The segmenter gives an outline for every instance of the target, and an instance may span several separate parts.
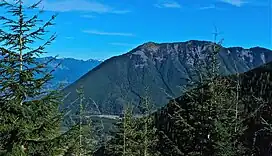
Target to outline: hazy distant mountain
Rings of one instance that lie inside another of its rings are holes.
[[[56,69],[53,73],[54,79],[52,80],[52,84],[49,85],[55,86],[54,87],[60,83],[62,83],[65,85],[71,84],[89,71],[101,63],[103,61],[91,59],[84,61],[86,60],[80,60],[72,58],[60,58],[62,59],[57,59],[51,62],[50,62],[48,66],[50,70],[55,69],[56,66],[60,63],[62,63]],[[53,58],[51,57],[46,57],[42,58],[38,58],[38,61],[41,62],[45,62]]]
[[[77,95],[75,90],[83,84],[84,88],[85,96],[95,101],[99,106],[103,113],[120,113],[122,108],[123,104],[131,102],[137,105],[141,96],[144,96],[146,92],[146,87],[148,87],[148,96],[150,96],[158,107],[168,102],[170,96],[173,98],[177,97],[181,95],[181,90],[179,86],[183,86],[188,83],[188,80],[193,79],[194,72],[192,70],[195,59],[207,59],[207,51],[210,51],[211,42],[190,40],[186,42],[168,43],[162,43],[160,44],[151,42],[141,45],[127,53],[120,56],[113,57],[105,61],[75,82],[64,89],[64,93],[70,93],[64,104],[69,104],[76,99]],[[218,56],[218,57],[221,62],[221,73],[225,75],[239,72],[244,72],[259,66],[267,62],[272,61],[272,51],[264,48],[256,47],[248,49],[244,49],[240,47],[234,47],[230,48],[222,48]],[[77,106],[71,105],[72,108]]]

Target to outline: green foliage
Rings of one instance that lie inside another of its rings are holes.
[[[156,132],[157,134],[157,129],[155,128],[154,121],[154,116],[152,115],[152,111],[155,110],[154,106],[152,103],[150,98],[146,95],[141,101],[141,105],[140,105],[142,112],[142,117],[137,120],[137,126],[138,126],[137,130],[137,134],[139,137],[139,144],[140,148],[139,148],[141,155],[146,156],[156,156],[160,155],[159,151],[155,148],[157,148],[158,140],[159,142]]]
[[[138,151],[136,139],[136,130],[135,121],[136,121],[133,117],[133,110],[131,105],[127,105],[124,109],[124,117],[119,121],[121,122],[116,123],[117,129],[118,130],[115,134],[113,139],[106,145],[106,153],[110,155],[123,156],[131,156],[139,154]]]
[[[47,41],[42,40],[46,32],[48,27],[53,25],[53,21],[56,17],[54,14],[46,23],[37,18],[41,12],[39,12],[28,19],[27,12],[36,9],[40,1],[30,6],[24,6],[22,0],[17,0],[10,3],[4,0],[1,0],[0,6],[7,9],[7,13],[11,14],[11,18],[0,16],[1,27],[0,32],[0,53],[1,57],[0,62],[0,101],[1,105],[0,110],[0,150],[2,155],[21,156],[25,155],[29,156],[33,155],[37,156],[50,155],[59,155],[65,152],[66,148],[70,146],[71,142],[69,140],[76,136],[77,126],[64,133],[60,133],[60,126],[63,116],[59,109],[62,98],[61,94],[57,91],[48,90],[45,86],[52,78],[51,71],[46,70],[46,65],[54,59],[52,59],[44,63],[36,62],[36,57],[45,53],[45,47],[51,44],[56,37],[54,33]],[[45,42],[37,47],[33,46],[37,43],[37,39]]]
[[[207,59],[195,62],[197,82],[191,82],[196,87],[189,91],[179,100],[173,100],[168,106],[166,116],[167,124],[158,126],[153,122],[157,120],[150,110],[153,110],[150,99],[141,97],[141,105],[142,117],[138,119],[134,116],[132,105],[125,106],[124,117],[116,124],[117,130],[112,139],[104,145],[105,151],[104,155],[119,156],[146,156],[171,155],[184,155],[188,156],[205,155],[233,156],[238,155],[249,155],[265,153],[261,145],[262,140],[271,143],[272,135],[271,102],[264,97],[271,97],[271,93],[267,93],[267,83],[271,84],[269,75],[260,75],[262,82],[254,80],[261,88],[246,88],[241,92],[239,75],[233,80],[219,78],[219,63],[216,56],[220,51],[221,45],[214,43],[209,47]],[[59,109],[62,97],[58,91],[47,90],[46,85],[52,78],[52,71],[48,71],[46,67],[53,59],[43,63],[35,62],[38,56],[45,53],[45,47],[51,44],[55,37],[55,33],[39,47],[34,46],[37,40],[42,40],[47,31],[47,27],[52,26],[55,15],[45,23],[37,17],[42,11],[28,18],[26,12],[37,8],[40,1],[28,7],[24,6],[22,0],[16,0],[13,4],[4,0],[0,1],[0,7],[6,8],[12,17],[8,18],[0,15],[0,21],[3,27],[0,31],[0,108],[0,155],[11,156],[45,156],[64,155],[68,156],[81,155],[93,155],[97,142],[95,142],[94,126],[90,118],[82,88],[77,91],[79,95],[79,109],[68,125],[68,130],[61,132],[61,128],[64,115]],[[243,138],[246,133],[251,140],[252,150],[245,146]],[[99,129],[98,136],[103,137],[101,129]],[[240,98],[239,93],[244,93],[244,97]],[[260,126],[255,130],[256,125]],[[260,91],[252,91],[257,89]]]
[[[74,143],[69,147],[65,154],[67,156],[73,155],[78,156],[87,156],[92,155],[95,149],[94,144],[95,146],[94,138],[93,125],[92,121],[88,116],[88,110],[86,109],[87,103],[85,103],[85,99],[83,90],[83,86],[77,90],[77,92],[79,96],[78,100],[79,102],[79,108],[74,117],[68,118],[72,120],[67,126],[73,127],[76,126],[77,128],[77,136],[72,140],[70,140]]]
[[[239,155],[245,155],[248,150],[244,145],[242,138],[247,127],[243,123],[246,116],[243,112],[244,106],[240,104],[244,101],[239,97],[240,89],[240,84],[239,77],[232,79],[222,79],[219,75],[219,63],[216,56],[219,52],[221,46],[217,44],[212,44],[210,48],[217,50],[214,52],[210,50],[206,60],[199,60],[199,62],[195,62],[196,68],[196,75],[198,82],[194,82],[195,88],[187,91],[181,99],[174,100],[167,106],[166,123],[157,118],[153,118],[159,113],[151,114],[152,107],[148,98],[143,98],[140,104],[143,115],[140,119],[134,119],[129,109],[125,111],[123,122],[118,125],[119,131],[115,136],[108,144],[108,150],[112,152],[110,155],[187,155],[195,156],[196,155],[226,155],[230,156]],[[159,124],[155,126],[154,121]]]
[[[157,144],[158,140],[156,132],[157,132],[156,128],[155,128],[153,116],[151,114],[151,110],[154,110],[149,99],[146,97],[141,99],[142,100],[139,106],[142,113],[139,118],[133,113],[133,109],[132,105],[128,105],[124,107],[124,115],[122,119],[116,124],[115,124],[117,131],[113,133],[114,138],[109,141],[105,147],[103,155],[112,155],[121,156],[121,155],[128,156],[126,155],[133,156],[156,156],[161,155],[157,149]]]
[[[160,131],[162,135],[161,138],[167,138],[168,142],[166,143],[160,143],[160,146],[166,146],[172,148],[171,152],[177,155],[193,155],[191,156],[200,155],[244,155],[245,150],[240,140],[245,128],[242,124],[242,108],[237,107],[241,101],[236,97],[239,91],[234,88],[237,82],[219,78],[219,69],[220,65],[217,56],[220,50],[220,45],[215,43],[211,45],[212,51],[207,51],[208,55],[206,60],[195,60],[197,82],[192,82],[195,88],[188,91],[183,95],[181,99],[174,100],[168,105],[167,118],[169,126],[163,128],[164,130]]]

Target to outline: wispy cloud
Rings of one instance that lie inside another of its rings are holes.
[[[204,10],[202,11],[207,10],[218,10],[216,11],[220,10],[223,11],[221,10],[226,10],[226,8],[219,7],[213,4],[214,5],[203,6],[198,8],[198,10]]]
[[[233,5],[233,6],[240,7],[245,4],[249,3],[248,2],[244,0],[220,0],[221,2]]]
[[[99,1],[79,0],[57,0],[51,1],[47,0],[43,0],[40,5],[40,7],[47,11],[61,12],[76,11],[94,12],[97,13],[107,13],[120,14],[124,14],[130,12],[130,11],[126,9],[122,9],[120,10],[106,4],[98,2]],[[25,5],[29,5],[36,1],[37,0],[26,0],[25,3]],[[11,1],[13,0],[8,0]]]
[[[154,5],[155,7],[160,8],[177,8],[175,9],[181,8],[181,6],[178,2],[172,1],[159,1],[158,3]]]
[[[99,35],[114,36],[126,36],[131,37],[135,35],[131,33],[116,32],[107,32],[103,31],[91,30],[83,30],[82,32],[95,35]]]
[[[208,5],[210,6],[205,6],[198,8],[201,10],[215,9],[217,7],[214,5]]]
[[[66,36],[65,39],[69,40],[73,40],[75,38],[71,36]]]
[[[83,18],[87,18],[91,19],[97,17],[93,15],[88,15],[87,14],[79,16]]]
[[[135,46],[135,44],[123,43],[117,42],[108,43],[111,45],[120,46]]]
[[[120,14],[124,14],[129,13],[132,11],[130,10],[114,10],[110,13]]]

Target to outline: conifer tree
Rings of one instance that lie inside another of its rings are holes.
[[[78,100],[79,102],[79,108],[75,116],[74,116],[70,119],[73,120],[70,126],[74,126],[78,124],[78,128],[77,135],[74,139],[75,140],[70,140],[73,142],[65,154],[65,155],[70,156],[68,155],[83,156],[89,156],[93,154],[95,148],[94,145],[94,137],[93,128],[92,130],[93,125],[91,119],[90,119],[88,110],[86,109],[88,105],[88,104],[85,99],[82,85],[77,91],[77,92],[79,96]]]
[[[118,132],[114,132],[114,138],[108,142],[106,146],[105,155],[120,156],[136,156],[140,154],[140,152],[137,140],[136,127],[135,118],[133,118],[133,110],[132,105],[126,105],[124,108],[123,116],[120,120],[120,121],[116,123],[117,131]]]
[[[112,133],[106,127],[104,119],[102,116],[101,116],[97,119],[91,121],[93,121],[93,126],[92,128],[95,133],[94,134],[94,139],[96,143],[95,145],[96,149],[97,149],[104,146],[105,144],[109,139],[111,137],[109,133]],[[94,108],[96,109],[92,111],[97,115],[102,115],[103,115],[97,103],[91,98],[88,99],[92,102],[93,109]],[[113,128],[112,126],[111,128]]]
[[[157,137],[156,130],[152,113],[151,113],[153,109],[149,98],[147,96],[141,99],[139,111],[140,109],[143,113],[138,116],[133,115],[133,110],[131,105],[125,106],[124,111],[123,118],[115,125],[117,130],[114,134],[114,138],[108,142],[107,146],[106,146],[104,155],[114,155],[119,156],[123,155],[125,156],[129,155],[134,156],[156,156],[161,155],[157,149],[158,138]]]
[[[46,22],[38,18],[42,11],[33,15],[27,13],[30,11],[35,11],[40,3],[40,1],[30,6],[26,6],[22,0],[16,0],[12,2],[1,0],[0,7],[7,9],[7,16],[0,16],[1,25],[0,30],[0,101],[1,105],[0,110],[0,136],[1,154],[7,156],[24,156],[62,155],[70,145],[70,141],[76,134],[77,126],[63,133],[60,132],[61,123],[63,114],[59,110],[60,103],[62,98],[57,91],[46,90],[46,85],[52,78],[52,71],[49,71],[46,67],[53,59],[45,63],[41,63],[37,62],[36,58],[45,53],[45,48],[52,43],[56,37],[54,33],[48,40],[44,40],[48,27],[53,25],[56,15],[54,15]],[[44,42],[42,45],[35,47],[40,41]]]
[[[141,99],[139,107],[140,107],[141,113],[141,117],[136,120],[137,122],[137,134],[138,138],[137,141],[140,147],[139,149],[140,151],[140,155],[143,156],[156,156],[160,155],[159,151],[157,149],[158,140],[157,133],[157,129],[155,128],[154,121],[154,116],[152,113],[153,110],[155,110],[155,108],[151,101],[151,99],[148,95],[148,89],[146,89],[146,91],[145,96]]]
[[[237,107],[239,102],[236,98],[236,92],[233,91],[233,87],[234,82],[220,78],[219,70],[220,66],[218,59],[218,54],[221,49],[221,44],[215,42],[209,47],[208,54],[205,60],[195,59],[195,73],[198,81],[193,83],[197,87],[189,91],[187,91],[180,101],[176,101],[172,102],[173,113],[170,118],[174,121],[174,126],[171,131],[171,134],[175,136],[174,141],[180,151],[180,155],[239,155],[243,154],[244,150],[242,146],[238,141],[244,129],[239,118],[239,112]]]

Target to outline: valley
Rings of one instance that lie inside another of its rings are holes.
[[[83,0],[0,0],[0,156],[272,156],[272,53],[271,4],[262,0],[208,0],[204,1],[152,0],[145,1],[133,0],[127,1]],[[53,56],[65,56],[61,58]]]

